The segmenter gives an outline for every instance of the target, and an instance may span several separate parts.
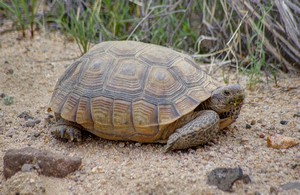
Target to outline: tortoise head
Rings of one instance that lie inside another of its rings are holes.
[[[234,122],[236,118],[237,118],[239,113],[245,97],[245,93],[243,88],[239,85],[237,84],[233,84],[228,86],[220,87],[213,91],[210,100],[210,108],[217,112],[219,114],[221,121],[221,125],[223,128]],[[222,126],[222,122],[223,120],[223,124]]]

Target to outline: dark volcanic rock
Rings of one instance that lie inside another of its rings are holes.
[[[215,185],[221,190],[229,192],[232,192],[232,187],[235,181],[239,180],[243,180],[245,184],[246,183],[250,183],[251,181],[249,176],[248,175],[244,175],[242,170],[239,166],[238,168],[217,168],[211,171],[208,175],[208,182],[206,182],[210,185]]]
[[[37,149],[30,147],[19,149],[11,149],[7,151],[3,159],[4,161],[4,166],[3,170],[5,178],[9,178],[17,172],[24,168],[24,164],[31,164],[36,167],[39,167],[38,172],[44,175],[49,176],[60,177],[64,177],[70,173],[78,169],[81,164],[81,159],[77,157],[68,157],[61,155],[55,154],[51,152]]]
[[[281,123],[279,124],[283,125],[287,125],[288,123],[288,121],[283,120],[279,122]]]

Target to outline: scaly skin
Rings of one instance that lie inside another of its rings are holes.
[[[205,110],[200,112],[202,113],[196,118],[182,127],[177,129],[169,138],[166,146],[165,151],[166,152],[173,150],[181,149],[185,149],[196,146],[206,144],[207,142],[215,137],[219,129],[219,116],[215,111],[209,110]]]
[[[244,98],[244,90],[238,85],[231,85],[216,89],[212,94],[211,98],[206,102],[198,108],[194,109],[197,111],[201,108],[200,115],[182,127],[178,129],[169,137],[165,150],[167,152],[171,150],[184,149],[201,145],[205,144],[215,138],[219,130],[225,128],[236,120],[239,114]],[[210,109],[208,110],[203,110],[203,108]]]

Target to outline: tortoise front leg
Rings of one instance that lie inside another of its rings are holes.
[[[166,149],[165,147],[165,152],[167,152],[173,150],[181,149],[185,149],[196,146],[205,144],[213,139],[216,135],[219,130],[219,120],[220,122],[219,116],[215,111],[211,110],[205,110],[201,112],[199,116],[182,127],[178,129],[172,134],[170,136],[167,142]]]
[[[57,122],[53,127],[51,127],[50,131],[53,136],[58,139],[66,139],[71,142],[72,141],[80,141],[82,140],[82,136],[81,131],[82,127],[79,125],[75,123],[60,118]]]

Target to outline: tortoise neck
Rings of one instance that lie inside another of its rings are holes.
[[[205,101],[200,104],[195,110],[197,113],[197,111],[206,110],[212,110],[211,104],[211,100],[209,99]]]

